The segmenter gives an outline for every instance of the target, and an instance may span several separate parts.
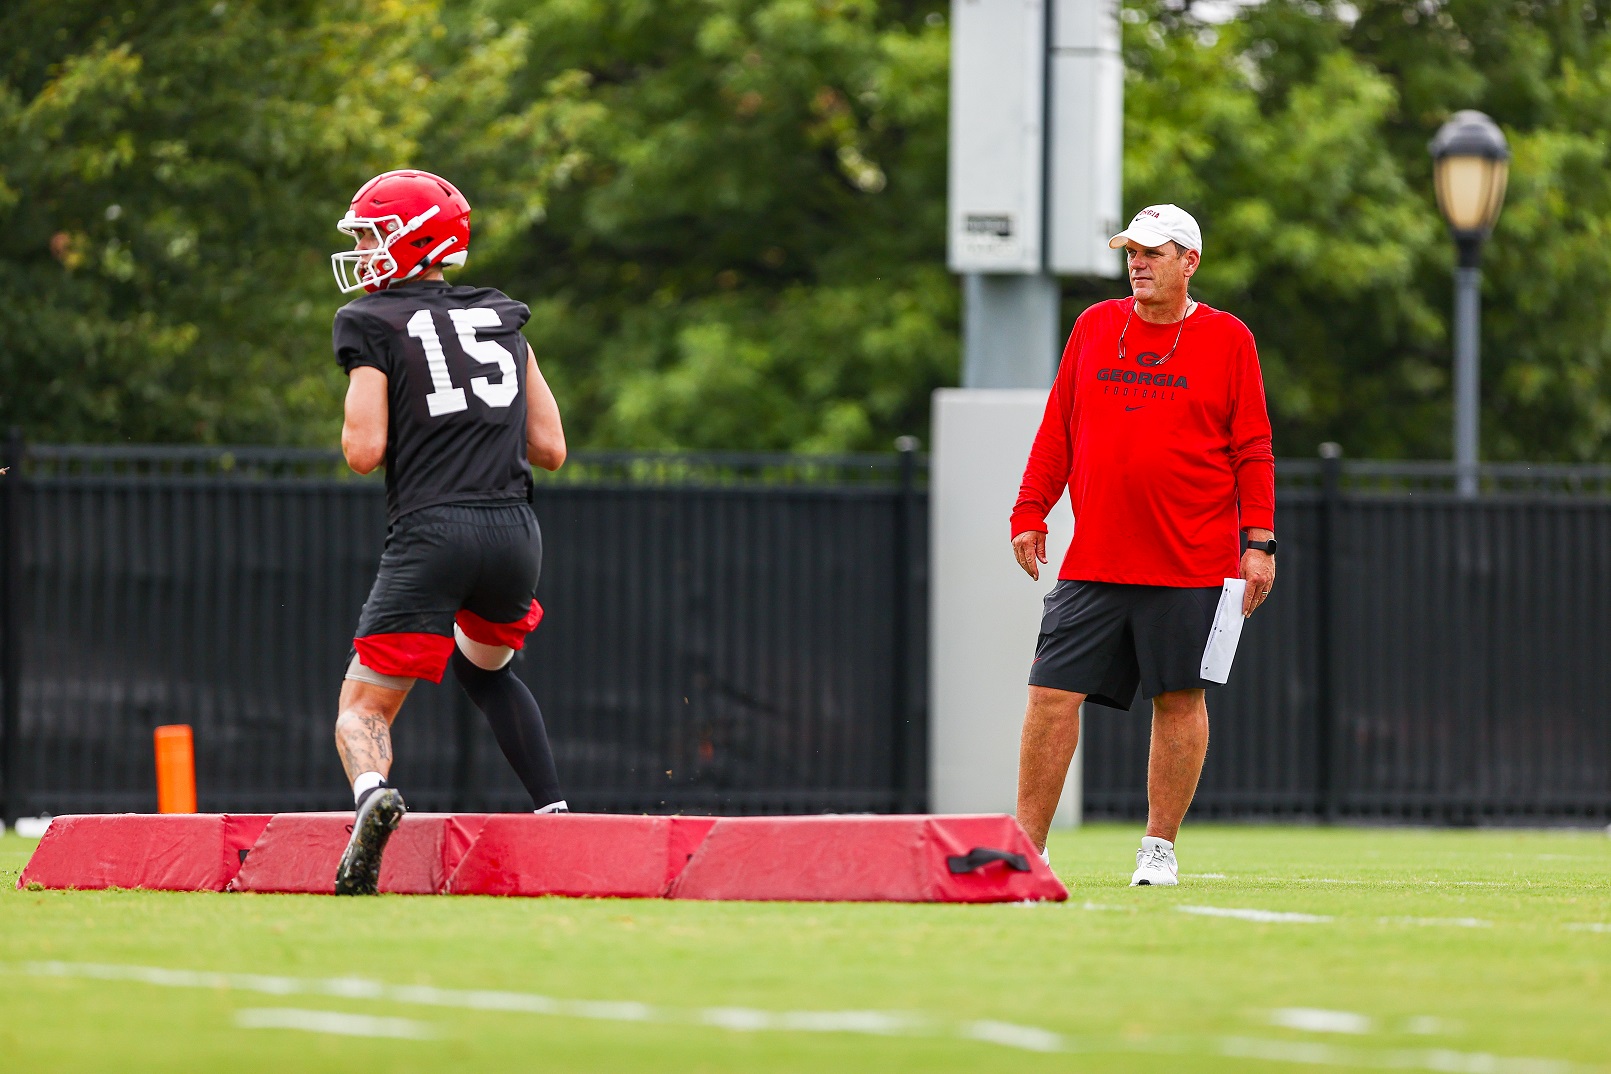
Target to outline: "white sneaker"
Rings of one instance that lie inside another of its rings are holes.
[[[1174,852],[1174,844],[1167,840],[1148,836],[1143,838],[1141,847],[1136,856],[1137,867],[1132,876],[1129,886],[1178,886],[1178,867]]]

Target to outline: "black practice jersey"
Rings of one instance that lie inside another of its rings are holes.
[[[389,421],[385,463],[389,515],[392,521],[409,512],[436,504],[526,500],[532,485],[526,455],[526,393],[527,345],[520,331],[529,318],[529,308],[495,290],[423,280],[360,296],[336,312],[333,344],[338,361],[347,372],[358,366],[373,366],[388,376]]]

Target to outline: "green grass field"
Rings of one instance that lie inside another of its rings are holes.
[[[1523,832],[1189,826],[1179,848],[1184,881],[1177,890],[1126,888],[1138,829],[1105,825],[1053,836],[1054,864],[1072,892],[1066,905],[932,906],[400,897],[340,901],[328,897],[13,890],[32,843],[10,835],[0,842],[0,1048],[6,1071],[803,1071],[1069,1071],[1422,1070],[1501,1074],[1611,1071],[1611,840],[1602,832]]]

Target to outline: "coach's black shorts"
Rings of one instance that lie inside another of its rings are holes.
[[[1068,580],[1060,580],[1044,599],[1043,619],[1028,684],[1085,694],[1091,702],[1128,710],[1139,686],[1144,699],[1175,690],[1216,686],[1200,676],[1202,661],[1222,588],[1182,588]]]
[[[382,674],[440,681],[453,650],[455,622],[471,640],[518,649],[542,616],[535,597],[542,559],[541,535],[535,515],[525,502],[493,504],[450,504],[424,508],[404,515],[391,525],[375,582],[361,613],[353,648],[365,666]]]

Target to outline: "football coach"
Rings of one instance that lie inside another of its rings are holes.
[[[1143,208],[1109,246],[1125,250],[1133,298],[1101,302],[1083,312],[1073,328],[1031,450],[1011,520],[1013,550],[1020,566],[1034,579],[1046,558],[1046,516],[1067,487],[1076,526],[1056,584],[1045,598],[1021,739],[1016,818],[1044,855],[1045,839],[1078,741],[1083,701],[1128,710],[1138,688],[1153,704],[1148,777],[1148,820],[1131,886],[1178,884],[1174,843],[1196,788],[1208,745],[1208,718],[1201,664],[1225,578],[1246,579],[1242,615],[1251,615],[1269,595],[1275,578],[1274,463],[1262,378],[1252,334],[1239,318],[1192,300],[1187,287],[1203,256],[1200,228],[1192,216],[1173,204]]]

